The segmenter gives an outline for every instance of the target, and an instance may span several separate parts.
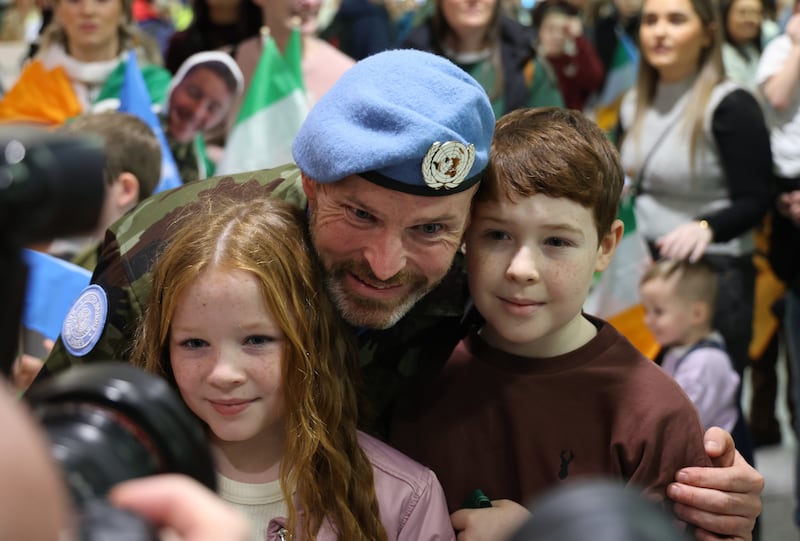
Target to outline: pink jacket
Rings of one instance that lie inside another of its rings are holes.
[[[380,441],[359,431],[359,442],[373,466],[374,481],[381,519],[389,541],[455,541],[443,490],[434,472]],[[271,520],[267,532],[267,541],[288,541],[289,536],[285,528],[286,521],[280,518]],[[339,541],[329,522],[324,522],[317,536],[317,541]]]

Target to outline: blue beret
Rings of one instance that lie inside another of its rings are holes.
[[[487,164],[495,120],[487,94],[480,84],[460,68],[445,58],[418,50],[390,50],[370,56],[349,68],[311,110],[293,142],[293,155],[296,163],[305,174],[318,182],[331,183],[352,175],[358,175],[387,188],[419,195],[446,195],[465,190],[476,183]]]

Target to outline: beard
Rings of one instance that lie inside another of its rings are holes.
[[[380,280],[374,276],[368,263],[348,260],[326,266],[326,289],[342,317],[352,326],[382,330],[390,328],[406,315],[416,303],[436,286],[440,280],[431,284],[423,275],[406,271],[402,271],[387,281]],[[370,284],[380,284],[388,287],[402,285],[408,287],[408,293],[400,299],[376,299],[358,295],[347,286],[346,279],[348,275],[352,275]]]

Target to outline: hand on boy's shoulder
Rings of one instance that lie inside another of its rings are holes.
[[[502,499],[492,501],[492,507],[473,509],[461,509],[451,514],[451,520],[453,527],[456,531],[458,541],[494,541],[507,538],[521,526],[530,515],[529,511],[523,506],[511,500]]]

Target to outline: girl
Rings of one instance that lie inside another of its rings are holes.
[[[636,87],[624,98],[621,115],[624,138],[621,147],[622,161],[636,195],[635,206],[637,226],[656,257],[696,260],[704,254],[720,275],[720,294],[717,299],[714,326],[722,333],[731,356],[740,374],[749,361],[748,348],[752,332],[754,278],[752,229],[760,223],[770,204],[771,157],[768,134],[759,104],[748,91],[725,79],[720,49],[721,40],[716,8],[712,0],[644,0],[640,36],[641,59]]]
[[[218,471],[222,497],[241,508],[254,523],[253,539],[344,540],[389,540],[454,539],[441,487],[432,471],[357,430],[356,354],[325,291],[320,272],[307,238],[303,213],[283,201],[268,199],[237,203],[207,199],[176,222],[178,229],[156,264],[151,298],[134,349],[133,362],[172,381],[193,412],[207,424]]]

